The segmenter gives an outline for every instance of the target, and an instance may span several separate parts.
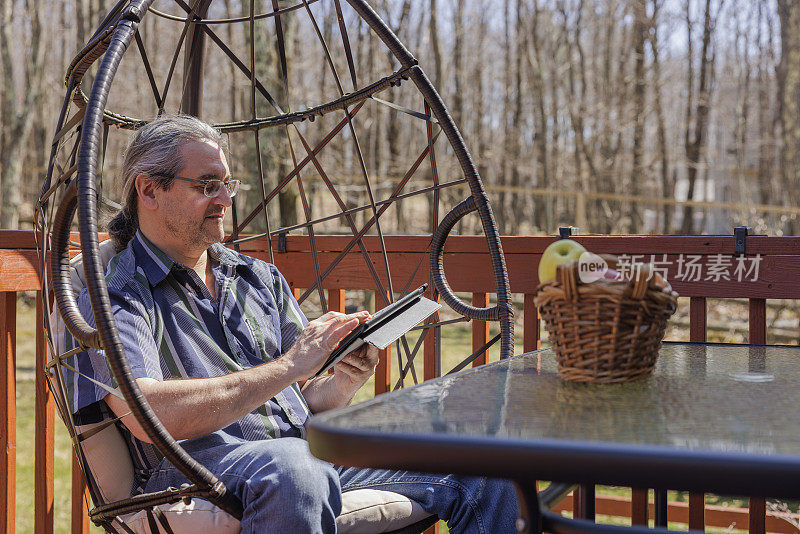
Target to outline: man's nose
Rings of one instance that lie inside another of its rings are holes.
[[[227,188],[223,186],[217,196],[213,198],[214,202],[223,206],[228,207],[232,205],[232,201],[231,197],[228,193]]]

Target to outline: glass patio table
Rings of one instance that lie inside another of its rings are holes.
[[[541,522],[535,480],[618,485],[762,497],[800,498],[800,419],[796,413],[800,404],[800,347],[683,343],[663,343],[652,377],[620,385],[596,385],[565,382],[557,376],[554,352],[547,348],[448,376],[380,396],[366,402],[313,416],[307,428],[311,452],[323,459],[341,465],[480,475],[513,479],[521,489],[528,503],[528,517]]]

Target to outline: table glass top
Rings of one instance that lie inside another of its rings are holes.
[[[664,446],[682,449],[773,454],[779,453],[800,454],[800,422],[796,413],[800,404],[800,348],[727,345],[665,344],[661,349],[655,374],[647,379],[620,385],[594,385],[565,382],[556,375],[555,354],[547,349],[432,381],[329,414],[322,414],[319,422],[345,429],[393,434],[462,435],[477,437],[572,440]]]

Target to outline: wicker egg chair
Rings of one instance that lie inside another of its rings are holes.
[[[499,322],[499,335],[454,368],[462,368],[496,342],[502,359],[513,354],[514,324],[507,273],[494,217],[477,169],[452,118],[427,76],[392,30],[364,0],[304,0],[253,2],[236,18],[222,12],[222,3],[209,0],[122,0],[115,5],[67,69],[65,99],[56,124],[48,170],[36,210],[36,237],[39,246],[51,357],[46,374],[61,418],[68,427],[92,500],[90,519],[110,532],[176,532],[194,530],[237,531],[242,506],[210,471],[192,459],[164,429],[133,380],[110,308],[104,272],[114,247],[98,238],[103,213],[119,207],[113,167],[128,134],[159,113],[176,112],[225,118],[212,121],[228,138],[232,162],[244,153],[251,165],[236,177],[249,178],[247,195],[234,198],[233,223],[226,244],[249,253],[255,243],[265,243],[260,256],[273,262],[290,231],[307,239],[312,252],[314,279],[297,298],[307,308],[328,309],[324,288],[354,255],[373,286],[378,308],[403,295],[425,270],[431,298],[443,300],[450,318],[437,314],[396,343],[398,387],[418,379],[414,364],[423,336],[473,319]],[[64,391],[76,367],[69,363],[89,348],[102,348],[121,394],[157,449],[187,477],[191,484],[157,493],[130,495],[131,464],[113,455],[123,452],[115,418],[89,425],[77,423]],[[462,301],[449,286],[443,268],[443,248],[450,231],[474,211],[480,218],[472,224],[486,242],[486,260],[495,285],[495,306],[479,309]],[[391,273],[391,257],[384,235],[391,225],[396,233],[426,234],[427,245],[410,260],[417,267],[406,281]],[[405,500],[393,525],[341,526],[341,530],[419,532],[436,521]],[[403,135],[404,154],[392,144],[370,161],[389,155],[393,165],[404,165],[393,180],[378,180],[364,150],[374,148],[376,127],[383,138]],[[301,205],[304,221],[284,225],[274,219],[286,197]],[[339,250],[321,252],[316,244],[323,233],[348,234]],[[76,296],[85,285],[91,302],[96,328],[84,319],[77,307]],[[356,175],[340,179],[344,159]],[[300,93],[296,86],[317,86],[316,94]],[[279,152],[277,164],[266,166],[263,159]],[[318,216],[312,215],[313,194],[317,200]],[[391,506],[393,497],[389,495],[378,506]],[[175,516],[190,519],[176,528]],[[385,57],[375,58],[374,49],[383,50]]]

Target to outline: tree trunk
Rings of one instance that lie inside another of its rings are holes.
[[[452,111],[452,115],[457,127],[463,130],[464,103],[463,94],[464,89],[462,80],[464,76],[463,45],[464,47],[464,15],[463,11],[465,2],[461,1],[455,3],[453,14],[453,43],[452,56],[454,68],[453,69],[453,79],[454,85]]]
[[[277,36],[279,26],[282,30],[284,48],[282,52],[278,47],[279,42],[276,38],[274,53],[266,56],[275,61],[269,68],[282,78],[289,75],[283,68],[296,56],[294,48],[298,22],[297,17],[287,16],[275,16],[274,21]],[[277,173],[274,177],[275,184],[294,169],[294,163],[290,154],[289,136],[288,128],[284,127],[266,129],[265,133],[271,136],[270,140],[273,148],[267,154],[268,168],[277,168]],[[284,187],[278,195],[278,199],[280,214],[280,225],[283,227],[298,224],[298,214],[299,190],[294,181],[290,186]],[[291,109],[290,95],[288,91],[289,81],[280,84],[279,97],[278,101],[285,111]],[[272,6],[277,11],[280,7],[278,0],[273,0]]]
[[[481,61],[472,61],[472,85],[475,89],[473,109],[475,114],[471,139],[471,146],[478,147],[474,154],[478,172],[484,183],[490,183],[489,168],[489,150],[490,126],[486,118],[486,98],[485,85],[483,80],[484,66]],[[486,32],[478,31],[476,49],[477,54],[485,53]],[[488,9],[482,0],[479,6],[480,13],[478,23],[478,28],[486,27],[486,17]]]
[[[548,149],[549,128],[547,123],[548,119],[545,109],[545,88],[544,84],[541,46],[541,39],[539,21],[541,15],[539,0],[534,0],[530,31],[529,45],[526,50],[530,81],[534,103],[534,122],[536,126],[533,139],[537,162],[535,183],[537,187],[551,187],[551,182],[549,174]],[[552,219],[552,209],[553,199],[549,198],[543,202],[540,197],[534,197],[534,223],[538,229],[548,229],[548,224]],[[545,201],[547,205],[547,212],[545,212]]]
[[[745,160],[747,144],[747,134],[750,111],[750,85],[751,81],[750,48],[749,28],[741,28],[741,20],[737,13],[736,47],[737,55],[740,49],[744,51],[736,62],[739,75],[737,86],[738,94],[736,122],[734,133],[736,164],[736,172],[738,179],[738,202],[745,204],[751,199],[749,185],[746,176],[746,164]],[[742,47],[738,46],[741,39]]]
[[[656,115],[658,152],[660,161],[660,177],[662,198],[670,200],[674,199],[674,178],[670,171],[664,110],[662,99],[663,92],[662,87],[660,56],[660,45],[658,37],[658,14],[663,0],[653,0],[652,30],[649,35],[652,57],[652,70],[654,94],[654,103]],[[672,230],[672,218],[674,207],[669,204],[664,204],[662,208],[663,212],[662,225],[662,233],[669,234]]]
[[[389,152],[389,163],[385,177],[394,183],[394,180],[399,180],[405,173],[405,169],[401,167],[403,141],[401,137],[402,125],[401,114],[393,110],[388,113],[387,137],[387,141]],[[411,8],[410,0],[406,0],[401,7],[400,16],[396,25],[393,29],[396,35],[400,35],[404,28],[406,27],[411,14],[410,8]],[[397,230],[402,233],[407,233],[407,223],[405,210],[403,208],[403,201],[399,200],[394,203],[395,218]],[[389,52],[386,58],[391,62],[393,56]]]
[[[430,0],[429,27],[431,51],[433,56],[433,78],[432,82],[437,89],[441,91],[442,73],[442,60],[438,30],[438,23],[437,19],[438,15],[437,0]]]
[[[692,66],[694,59],[691,54],[691,45],[689,49],[689,75],[686,80],[689,85],[689,97],[687,101],[687,118],[685,138],[685,149],[687,161],[687,172],[688,188],[687,199],[692,200],[694,196],[698,170],[705,152],[708,117],[710,109],[711,88],[713,83],[715,57],[713,51],[712,38],[715,21],[711,17],[711,0],[706,0],[704,9],[702,43],[701,47],[696,105],[692,103],[692,88],[694,83]],[[684,206],[681,234],[694,234],[694,210],[692,206]],[[687,2],[686,10],[688,37],[688,42],[691,43],[691,20],[689,3]],[[691,132],[690,119],[694,119],[693,132]]]
[[[577,18],[571,32],[567,13],[562,10],[564,37],[567,47],[568,64],[567,73],[569,101],[568,107],[570,122],[574,139],[574,145],[573,156],[575,168],[575,173],[578,178],[578,191],[585,194],[591,192],[598,187],[597,180],[598,174],[593,151],[588,145],[585,135],[586,129],[584,118],[586,114],[586,69],[583,50],[580,42],[582,29],[581,24],[583,12],[583,0],[579,0],[577,11]],[[607,222],[599,216],[592,210],[589,215],[593,227],[580,229],[583,231],[596,232],[607,231]],[[581,203],[584,197],[580,196],[576,202],[576,224],[584,224],[580,214],[584,213]],[[570,38],[570,32],[575,36]]]
[[[510,9],[510,0],[503,0],[504,40],[505,53],[503,55],[503,82],[504,91],[503,95],[502,126],[502,153],[498,180],[494,181],[501,188],[497,196],[497,208],[495,212],[498,229],[501,234],[508,233],[509,229],[506,223],[508,206],[507,199],[507,194],[503,187],[509,184],[509,180],[512,164],[509,157],[513,141],[513,126],[511,122],[511,87],[513,74],[511,53],[512,47]]]
[[[771,204],[773,200],[773,175],[775,159],[775,115],[774,108],[776,100],[771,90],[771,72],[774,68],[774,54],[771,46],[765,46],[762,37],[762,26],[766,25],[768,29],[768,42],[772,43],[772,20],[763,13],[763,4],[758,2],[758,32],[759,60],[757,71],[758,114],[757,118],[759,135],[758,150],[758,173],[757,177],[759,193],[759,203],[764,204]]]
[[[792,200],[792,204],[796,206],[800,205],[800,4],[793,0],[777,0],[780,24],[781,46],[781,56],[778,72],[780,122],[782,127],[781,170],[783,189]],[[796,234],[798,224],[794,223],[792,230]]]
[[[0,58],[3,72],[7,82],[0,85],[0,125],[2,129],[2,139],[0,139],[0,168],[3,174],[0,186],[0,228],[15,229],[19,227],[19,206],[22,199],[20,183],[23,165],[27,152],[26,147],[37,115],[33,110],[37,107],[42,95],[44,62],[44,48],[41,44],[41,6],[36,6],[34,0],[27,0],[25,6],[25,16],[30,18],[30,43],[25,43],[24,37],[11,33],[15,28],[13,21],[13,0],[0,0],[0,14],[2,26],[0,30]],[[22,87],[26,87],[26,92],[21,97],[17,95],[13,81],[14,63],[12,56],[12,43],[14,39],[20,39],[22,46],[30,49],[30,54],[22,64]]]
[[[643,163],[645,112],[646,88],[645,59],[644,55],[645,43],[649,30],[646,12],[646,0],[635,0],[633,9],[634,13],[633,48],[634,60],[633,117],[632,164],[630,183],[631,187],[630,192],[634,195],[641,195],[645,179]],[[643,221],[638,203],[633,202],[631,206],[631,230],[634,234],[643,232]]]
[[[511,160],[511,184],[514,188],[511,198],[511,219],[506,221],[512,234],[519,233],[521,219],[525,215],[524,202],[526,195],[520,193],[520,188],[524,186],[522,179],[522,143],[520,126],[522,121],[522,56],[524,52],[525,34],[522,18],[522,0],[517,0],[515,8],[515,40],[513,93],[514,97],[512,117],[512,124],[510,130],[512,136],[509,155]]]

